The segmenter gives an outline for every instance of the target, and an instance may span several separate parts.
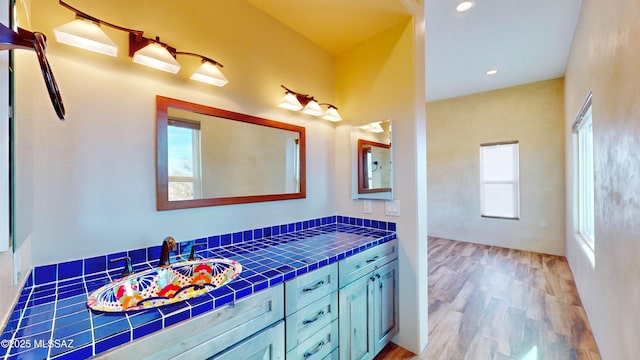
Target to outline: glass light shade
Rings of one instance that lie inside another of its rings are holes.
[[[456,8],[456,11],[460,12],[464,12],[470,10],[475,5],[474,1],[464,1],[460,3],[459,3]]]
[[[201,64],[201,65],[191,77],[191,79],[199,81],[213,85],[221,87],[228,83],[227,79],[221,72],[218,66],[210,62],[206,61]]]
[[[316,100],[311,99],[303,109],[303,113],[308,114],[314,116],[320,116],[324,114],[324,112]]]
[[[159,70],[169,72],[175,74],[180,70],[180,65],[167,49],[159,44],[151,42],[146,46],[135,53],[132,60],[136,63],[151,67]]]
[[[91,51],[115,57],[117,54],[118,50],[115,44],[104,32],[97,24],[89,20],[81,19],[77,19],[57,27],[53,29],[55,34],[56,40],[61,43]]]
[[[334,122],[341,121],[342,119],[336,108],[332,106],[329,106],[328,110],[324,113],[323,119],[329,120]]]
[[[297,98],[295,94],[287,92],[281,101],[278,106],[289,110],[296,111],[300,110],[304,107],[302,105]]]

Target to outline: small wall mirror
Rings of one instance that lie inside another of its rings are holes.
[[[306,198],[305,153],[305,128],[298,126],[169,98],[157,96],[157,210],[163,210],[280,200]]]
[[[352,155],[353,161],[353,180],[352,191],[354,199],[384,199],[388,200],[393,199],[393,166],[391,140],[391,120],[375,122],[352,128],[351,134],[353,147]]]

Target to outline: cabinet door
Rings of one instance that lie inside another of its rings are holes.
[[[284,360],[285,356],[284,345],[284,322],[282,321],[277,324],[237,344],[220,354],[209,358],[209,360],[237,360],[241,359],[248,360]]]
[[[374,339],[375,344],[374,346],[375,354],[381,351],[384,347],[398,332],[398,317],[399,313],[398,304],[398,259],[374,271],[374,276],[376,280],[373,286],[374,290],[373,304],[374,317],[373,315]]]
[[[371,276],[365,276],[353,282],[339,291],[339,347],[340,359],[345,360],[357,360],[372,359],[374,355],[373,320],[373,307],[374,303],[373,299],[374,293],[375,277]]]

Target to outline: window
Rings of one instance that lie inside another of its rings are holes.
[[[201,198],[201,172],[200,149],[200,124],[194,121],[179,119],[169,119],[167,131],[167,140],[170,156],[168,160],[168,186],[169,184],[168,197],[169,201],[186,200]]]
[[[574,177],[577,185],[576,192],[576,205],[577,232],[593,252],[594,246],[595,233],[594,220],[594,170],[593,147],[593,135],[591,93],[589,93],[587,99],[578,114],[572,126],[574,134]]]
[[[480,175],[481,197],[481,216],[491,218],[519,219],[519,146],[517,141],[487,144],[480,145]]]

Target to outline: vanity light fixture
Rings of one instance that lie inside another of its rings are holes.
[[[475,3],[474,1],[467,0],[459,3],[456,7],[456,11],[461,12],[465,12],[469,10],[474,7]]]
[[[320,116],[324,114],[324,112],[316,100],[312,97],[311,99],[306,105],[302,111],[306,114],[314,116]]]
[[[133,58],[133,62],[175,74],[180,70],[181,66],[176,59],[176,55],[189,55],[199,57],[203,63],[190,78],[194,80],[221,87],[225,85],[228,81],[221,71],[222,65],[216,61],[204,56],[189,52],[182,52],[160,41],[159,37],[152,39],[143,37],[143,31],[126,28],[98,19],[71,6],[63,1],[59,0],[60,5],[76,13],[76,20],[53,29],[58,42],[88,50],[116,57],[118,49],[115,44],[104,32],[99,25],[103,25],[129,33],[129,56]]]
[[[201,65],[196,71],[190,78],[199,81],[221,87],[228,83],[227,79],[220,70],[223,66],[223,65],[213,60],[200,55],[184,52],[177,52],[177,54],[190,55],[197,56],[201,58]]]
[[[283,85],[280,86],[286,91],[285,95],[278,105],[278,106],[289,110],[296,111],[302,110],[303,113],[315,116],[321,116],[327,120],[336,122],[342,120],[342,119],[335,106],[328,103],[318,103],[313,96],[296,92],[291,90]],[[328,106],[328,110],[324,111],[321,106],[324,105]]]
[[[496,69],[491,69],[487,71],[486,74],[487,75],[492,76],[490,75],[494,75],[498,73],[498,70]]]
[[[154,40],[147,39],[142,37],[139,41],[135,35],[131,34],[130,37],[129,55],[133,57],[133,62],[159,70],[175,74],[180,70],[181,66],[176,60],[171,50],[175,53],[175,49],[169,49],[168,45],[161,43],[158,37]]]
[[[77,18],[77,19],[57,27],[53,29],[57,41],[69,45],[91,51],[115,57],[117,56],[118,50],[115,44],[101,28],[98,24],[89,19]]]
[[[325,119],[331,121],[338,122],[336,121],[341,121],[342,119],[337,110],[337,108],[332,105],[328,104],[328,108],[323,117]]]
[[[292,92],[287,89],[287,91],[285,95],[281,101],[280,102],[278,106],[289,110],[296,111],[303,109],[303,107],[300,100],[298,100],[297,94],[296,94]]]

